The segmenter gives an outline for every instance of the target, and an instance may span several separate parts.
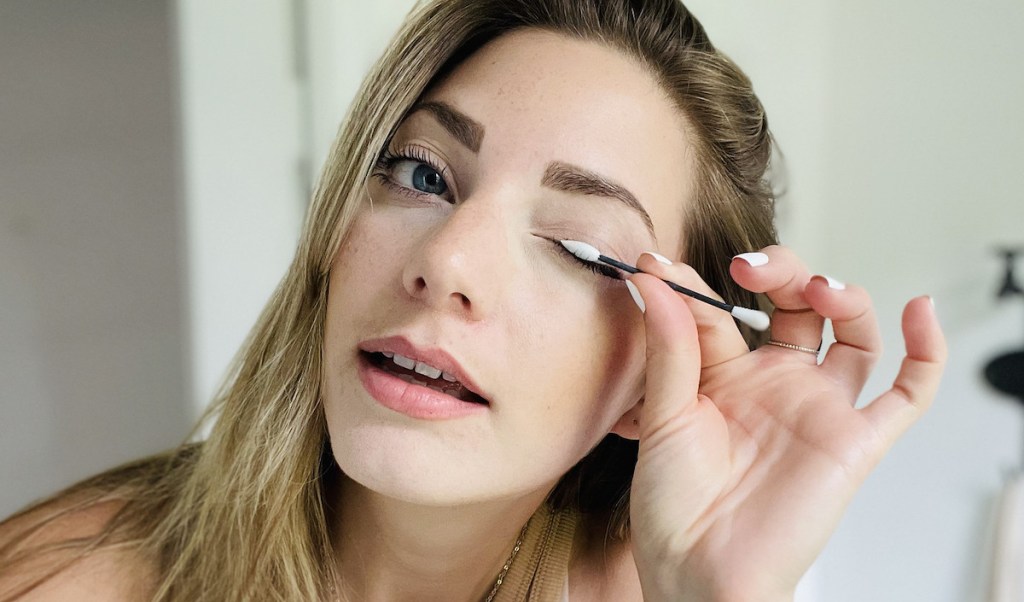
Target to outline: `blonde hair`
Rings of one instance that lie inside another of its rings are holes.
[[[329,270],[363,196],[364,183],[378,156],[410,107],[421,95],[481,46],[501,35],[520,28],[541,28],[579,39],[599,41],[636,58],[658,80],[692,125],[697,153],[697,193],[684,224],[685,259],[726,298],[749,307],[763,301],[736,286],[727,273],[727,257],[775,243],[772,193],[765,176],[772,148],[764,112],[744,74],[712,46],[700,25],[677,0],[440,0],[418,4],[362,86],[326,161],[293,262],[251,333],[206,417],[217,420],[205,442],[185,444],[172,452],[115,469],[74,486],[32,508],[60,499],[76,501],[61,510],[61,516],[112,499],[125,503],[99,536],[57,544],[73,552],[54,572],[99,546],[131,546],[155,565],[157,578],[154,600],[244,599],[309,600],[325,597],[335,581],[324,501],[324,476],[334,469],[320,397],[321,357]],[[636,455],[635,444],[611,435],[565,476],[548,501],[553,507],[574,506],[595,517],[587,526],[624,539],[628,534],[628,490]],[[57,516],[51,515],[32,524],[0,550],[0,565],[12,570],[39,552],[19,545]]]

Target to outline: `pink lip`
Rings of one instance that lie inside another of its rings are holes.
[[[384,406],[415,418],[426,419],[445,419],[480,413],[489,410],[487,405],[462,400],[427,387],[407,382],[373,365],[361,356],[358,363],[358,370],[361,382],[370,395]],[[389,352],[401,355],[417,361],[426,363],[453,376],[468,390],[483,398],[489,399],[466,373],[464,369],[446,351],[436,348],[418,347],[402,336],[363,341],[359,346],[360,351],[371,353]]]
[[[423,362],[453,376],[467,389],[485,399],[490,399],[473,380],[456,360],[443,349],[416,346],[404,337],[396,336],[379,339],[375,339],[362,342],[359,346],[360,350],[371,353],[382,352],[389,352],[398,354],[419,362]]]

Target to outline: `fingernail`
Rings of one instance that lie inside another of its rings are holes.
[[[647,251],[643,254],[647,254],[651,256],[660,263],[667,265],[672,265],[673,262],[667,258],[655,252]]]
[[[769,262],[769,258],[766,254],[759,252],[742,253],[735,256],[734,259],[740,259],[746,261],[751,267],[759,267],[765,265]]]
[[[626,286],[633,300],[636,304],[642,313],[645,313],[646,309],[645,303],[637,287],[630,280],[625,280]]]
[[[845,290],[846,286],[844,283],[831,277],[826,275],[822,275],[826,280],[829,288],[836,290]]]
[[[935,307],[935,302],[933,297],[929,295],[927,297],[934,311]]]

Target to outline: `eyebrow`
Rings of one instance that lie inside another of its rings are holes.
[[[439,101],[425,101],[416,104],[410,111],[409,115],[422,110],[431,113],[450,135],[474,153],[478,153],[484,136],[485,128],[479,123],[460,112],[450,105]]]
[[[569,193],[598,196],[619,200],[638,214],[654,239],[657,240],[651,218],[647,212],[628,189],[607,179],[600,175],[577,166],[558,161],[553,161],[547,165],[542,182],[544,186]]]
[[[653,238],[657,240],[650,215],[627,188],[595,172],[562,161],[551,161],[546,168],[541,184],[551,189],[569,193],[596,196],[617,200],[624,204],[639,215]],[[409,111],[409,115],[422,110],[429,112],[454,139],[474,153],[478,153],[485,133],[485,128],[479,123],[448,104],[440,101],[424,101],[418,103]]]

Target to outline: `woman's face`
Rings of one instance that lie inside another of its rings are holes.
[[[506,35],[478,51],[424,98],[399,127],[331,271],[324,350],[324,403],[334,456],[349,478],[378,493],[416,503],[445,506],[545,492],[611,430],[629,435],[633,414],[625,415],[642,398],[645,351],[642,318],[623,283],[590,270],[552,241],[566,238],[588,242],[607,254],[631,262],[648,249],[679,256],[684,205],[693,188],[692,155],[683,118],[651,75],[616,49],[530,29]],[[385,354],[405,356],[457,375],[485,399],[421,366],[426,375],[414,375]],[[603,178],[605,188],[584,193],[588,175]]]

